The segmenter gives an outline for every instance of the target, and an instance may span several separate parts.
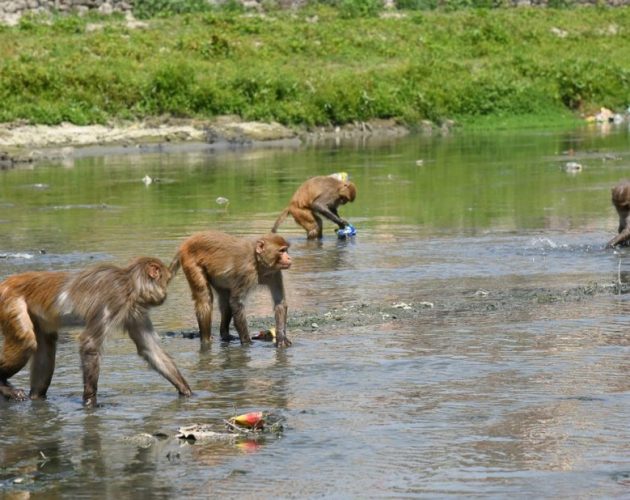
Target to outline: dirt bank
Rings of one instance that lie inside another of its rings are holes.
[[[21,123],[0,124],[0,168],[10,168],[21,163],[65,157],[105,154],[121,152],[126,149],[132,151],[152,151],[150,147],[144,148],[140,146],[159,146],[161,150],[173,149],[183,145],[214,148],[244,146],[248,147],[292,144],[297,145],[331,140],[336,141],[374,137],[386,138],[407,135],[408,129],[392,120],[379,120],[351,124],[341,127],[324,127],[311,129],[289,128],[277,123],[247,122],[233,116],[223,116],[210,121],[163,118],[134,123],[122,123],[102,125],[79,126],[67,123],[56,126],[32,125]],[[429,123],[425,129],[432,129]]]

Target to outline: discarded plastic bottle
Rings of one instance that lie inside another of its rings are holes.
[[[339,239],[344,239],[347,237],[355,236],[356,235],[356,231],[355,227],[351,224],[348,224],[345,228],[337,230],[337,234]]]

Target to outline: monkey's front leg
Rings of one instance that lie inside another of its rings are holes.
[[[625,242],[630,239],[630,229],[626,228],[625,228],[615,237],[608,242],[606,246],[608,248],[612,248],[617,245]]]
[[[89,324],[79,338],[81,364],[83,375],[84,390],[83,395],[83,402],[85,406],[90,407],[97,405],[97,391],[100,368],[101,348],[105,332],[100,328],[96,326],[90,326]]]
[[[286,326],[288,306],[284,303],[279,304],[274,307],[274,312],[276,327],[276,347],[288,347],[292,345],[292,343],[288,338],[286,334]]]
[[[147,361],[150,366],[170,382],[178,391],[180,395],[187,396],[191,396],[192,392],[189,385],[170,356],[165,353],[159,343],[159,339],[157,335],[154,331],[151,323],[148,317],[147,317],[135,324],[128,324],[126,327],[129,335],[136,345],[138,354]]]
[[[342,229],[346,227],[348,223],[343,219],[334,212],[330,210],[327,206],[320,203],[315,203],[312,207],[313,210],[325,217],[336,224],[337,224],[340,229]]]
[[[88,407],[96,406],[97,402],[97,396],[98,380],[100,372],[100,353],[89,349],[85,350],[81,349],[80,355],[83,374],[83,381],[84,385],[83,400],[84,405]]]
[[[288,308],[285,297],[285,292],[281,272],[277,272],[269,286],[274,303],[274,315],[276,327],[276,347],[288,347],[293,343],[287,338],[286,331],[287,316]]]

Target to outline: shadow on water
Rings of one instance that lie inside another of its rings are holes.
[[[0,402],[0,492],[9,496],[98,497],[251,496],[269,497],[446,496],[620,497],[627,494],[630,393],[629,288],[630,250],[603,250],[618,223],[609,201],[609,188],[626,174],[630,159],[626,130],[613,130],[607,135],[593,129],[568,132],[531,132],[422,137],[357,146],[235,152],[82,157],[74,163],[0,172],[0,277],[32,269],[76,269],[100,260],[123,263],[137,254],[153,254],[169,262],[178,244],[190,233],[210,227],[248,236],[266,232],[301,181],[310,175],[347,171],[359,188],[358,200],[339,211],[357,227],[357,237],[337,241],[332,224],[325,223],[323,241],[311,243],[290,219],[280,229],[291,242],[294,267],[284,275],[289,302],[290,349],[276,350],[271,343],[257,342],[248,347],[220,343],[215,332],[211,349],[200,350],[195,318],[187,283],[180,273],[171,285],[167,302],[151,314],[163,343],[193,388],[194,397],[182,398],[137,356],[132,342],[119,333],[107,340],[102,364],[98,409],[81,408],[82,383],[74,331],[61,333],[57,367],[47,402]],[[178,428],[199,422],[223,431],[223,421],[236,413],[268,409],[286,418],[284,434],[255,441],[186,442],[177,437]],[[271,298],[262,290],[247,301],[252,332],[272,326]],[[562,165],[573,160],[583,163],[583,171],[569,176]],[[20,388],[29,385],[26,371],[13,378]],[[144,185],[145,174],[165,181]]]

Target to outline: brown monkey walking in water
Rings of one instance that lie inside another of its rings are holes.
[[[171,276],[169,269],[158,258],[140,257],[131,262],[128,267],[122,268],[111,265],[98,265],[76,273],[64,272],[31,272],[10,276],[0,284],[0,325],[4,338],[3,350],[0,356],[0,395],[17,400],[27,399],[25,393],[11,385],[8,380],[31,360],[31,386],[29,396],[33,399],[45,398],[54,370],[58,330],[64,323],[80,321],[86,325],[79,337],[80,354],[84,385],[83,402],[89,406],[96,404],[97,388],[100,369],[101,348],[106,335],[116,328],[124,329],[135,343],[138,353],[159,373],[175,386],[181,395],[191,396],[190,387],[172,360],[162,349],[149,317],[149,308],[163,303],[167,295],[167,285]]]
[[[612,202],[618,214],[619,218],[618,235],[612,239],[607,243],[607,247],[611,248],[619,244],[626,244],[630,238],[630,181],[621,181],[612,188]]]
[[[273,234],[290,213],[296,222],[306,230],[308,239],[322,238],[322,216],[332,221],[342,229],[347,226],[348,222],[341,218],[337,211],[339,206],[355,200],[356,196],[356,187],[352,182],[341,180],[334,176],[317,176],[309,179],[302,184],[293,195],[286,209],[280,215],[271,230]]]
[[[281,270],[290,268],[292,261],[288,253],[289,243],[281,236],[274,234],[265,235],[254,239],[240,238],[216,231],[208,231],[195,234],[186,239],[180,247],[170,266],[173,275],[181,266],[190,286],[200,333],[202,345],[210,343],[213,302],[213,289],[217,296],[221,315],[220,334],[222,340],[227,341],[236,339],[229,334],[229,326],[232,318],[242,344],[251,343],[245,312],[245,300],[249,292],[257,285],[263,285],[269,288],[273,300],[276,331],[276,346],[280,347],[292,345],[286,336],[287,306]]]

